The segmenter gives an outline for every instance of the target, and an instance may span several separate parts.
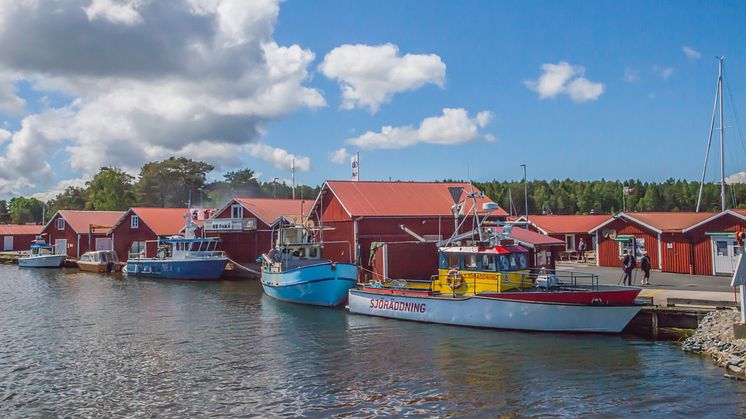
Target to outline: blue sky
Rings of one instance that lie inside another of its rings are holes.
[[[716,55],[725,55],[726,77],[742,124],[746,106],[746,3],[538,2],[419,2],[301,1],[280,2],[278,15],[267,9],[267,24],[245,23],[242,41],[258,30],[263,40],[277,43],[283,55],[282,69],[297,64],[298,71],[288,71],[287,95],[275,97],[258,112],[253,105],[239,106],[240,118],[215,117],[208,111],[203,125],[182,97],[149,82],[155,78],[195,82],[187,89],[181,81],[172,88],[224,104],[236,99],[220,80],[207,65],[194,71],[174,68],[168,60],[120,71],[110,62],[120,58],[76,48],[59,59],[87,61],[89,67],[34,57],[9,49],[10,41],[49,43],[49,38],[27,40],[19,34],[35,28],[6,22],[0,37],[0,53],[13,53],[4,72],[26,104],[21,111],[0,113],[10,138],[0,144],[0,157],[16,170],[0,170],[0,191],[7,195],[48,191],[86,179],[99,163],[134,168],[147,156],[161,157],[176,150],[182,154],[215,162],[220,172],[246,166],[261,172],[263,180],[288,177],[286,154],[294,154],[303,166],[296,176],[301,183],[350,178],[348,155],[336,165],[328,156],[343,146],[348,154],[360,152],[362,180],[521,179],[520,163],[528,163],[529,178],[620,179],[637,178],[656,181],[672,178],[698,179],[702,166],[717,73]],[[118,39],[122,31],[107,31],[105,25],[136,29],[145,42],[161,35],[155,21],[174,22],[173,15],[131,2],[70,0],[69,27],[71,32],[80,26],[80,11],[84,6],[92,34],[100,30],[125,52],[132,38]],[[384,101],[364,97],[345,109],[341,85],[357,76],[359,86],[372,86],[380,65],[365,55],[387,43],[399,48],[392,65],[408,53],[422,58],[423,75],[408,84],[386,79],[391,93]],[[726,95],[726,174],[746,171],[746,147],[734,125],[730,96]],[[28,174],[28,162],[7,150],[15,140],[18,150],[35,151],[27,137],[40,132],[47,175]],[[561,88],[544,90],[533,85],[548,69],[571,71]],[[336,70],[324,70],[325,56],[347,45],[360,47],[335,65]],[[423,119],[443,117],[445,108],[464,111],[453,119],[431,121],[438,130],[418,129]],[[153,108],[134,109],[121,104],[121,92],[133,92],[139,103],[154,102]],[[177,28],[201,36],[200,20],[187,15]],[[239,65],[252,65],[244,58],[226,61],[226,81]],[[196,88],[204,78],[215,79],[215,87],[202,93]],[[304,59],[281,48],[296,45],[308,54]],[[570,95],[574,80],[583,79],[577,98]],[[130,130],[135,133],[118,141],[108,140]],[[159,48],[182,48],[182,44],[164,42]],[[396,135],[382,135],[383,126],[392,126]],[[140,154],[130,153],[129,140],[134,147],[143,146]],[[708,180],[716,180],[714,159]],[[448,135],[451,122],[462,128]],[[95,155],[99,142],[106,159]],[[250,85],[237,87],[253,94]],[[122,105],[122,113],[107,114]],[[176,121],[173,128],[159,121]],[[357,73],[350,69],[369,65]],[[24,118],[30,128],[21,130]],[[245,47],[244,56],[255,50]]]

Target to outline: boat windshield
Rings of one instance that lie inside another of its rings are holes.
[[[439,265],[440,269],[455,269],[469,271],[498,272],[524,270],[528,268],[527,263],[527,253],[521,252],[502,254],[474,253],[440,252],[439,258],[440,260]]]

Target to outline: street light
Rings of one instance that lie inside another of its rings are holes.
[[[524,195],[525,211],[525,215],[526,227],[528,230],[529,212],[528,208],[527,179],[527,166],[526,164],[522,164],[519,166],[523,167],[524,175],[524,180],[523,178],[524,186]]]

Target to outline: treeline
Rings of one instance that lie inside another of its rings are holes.
[[[222,205],[235,196],[291,198],[293,193],[291,186],[277,181],[262,182],[258,180],[254,171],[249,168],[228,172],[220,180],[209,182],[206,177],[215,168],[210,164],[181,157],[173,157],[166,160],[148,163],[142,167],[138,176],[134,177],[115,167],[104,167],[83,187],[71,186],[45,203],[35,198],[15,197],[7,201],[0,199],[0,223],[12,223],[16,224],[39,223],[61,209],[80,210],[125,210],[131,207],[186,207],[191,200],[192,207],[214,207]],[[295,190],[296,198],[315,199],[321,187],[300,185]]]
[[[620,181],[601,180],[589,181],[578,181],[566,179],[549,181],[537,180],[528,182],[528,208],[530,214],[606,214],[620,212],[626,207],[626,211],[671,211],[676,212],[695,211],[699,186],[699,182],[670,179],[660,183],[636,180]],[[524,197],[524,185],[522,181],[494,181],[474,184],[509,213],[512,207],[512,213],[523,214],[525,210]],[[719,184],[705,183],[700,211],[719,211],[721,207],[721,192]],[[739,185],[727,185],[727,207],[736,208],[746,207],[746,187]]]

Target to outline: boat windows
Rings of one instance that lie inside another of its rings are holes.
[[[478,255],[476,254],[466,254],[464,260],[465,266],[464,264],[464,269],[469,270],[478,270],[478,266],[477,259]]]
[[[500,259],[499,260],[500,270],[503,271],[509,271],[510,269],[510,263],[507,256],[501,255],[497,257]]]
[[[494,272],[496,271],[496,267],[494,257],[491,255],[482,255],[482,263],[481,270],[483,271]]]
[[[516,255],[517,257],[519,269],[526,269],[527,267],[527,259],[526,254],[521,253],[521,254]]]
[[[319,256],[318,248],[316,247],[312,247],[310,248],[309,249],[309,253],[308,257],[311,258],[318,258]]]

